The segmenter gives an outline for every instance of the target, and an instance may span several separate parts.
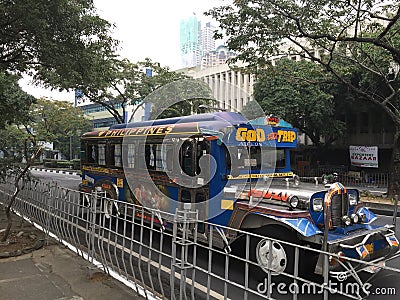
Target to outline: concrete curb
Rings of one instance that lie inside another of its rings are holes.
[[[80,176],[80,173],[79,173],[75,171],[70,171],[54,169],[49,169],[36,167],[32,167],[29,169],[44,172],[57,173],[71,175],[75,175]]]

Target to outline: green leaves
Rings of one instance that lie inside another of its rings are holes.
[[[74,87],[89,76],[87,71],[93,66],[99,65],[106,58],[113,57],[118,42],[111,38],[112,25],[98,16],[91,1],[83,0],[29,0],[25,1],[1,1],[0,6],[1,21],[0,48],[0,68],[17,72],[29,72],[35,80],[48,86],[66,89]]]
[[[254,96],[267,115],[272,114],[280,117],[305,133],[317,146],[323,144],[323,141],[328,144],[341,136],[344,128],[343,124],[334,117],[335,107],[333,91],[332,78],[319,66],[314,63],[307,61],[295,61],[283,59],[278,61],[275,67],[271,66],[261,72],[254,87]]]
[[[43,99],[39,99],[36,104],[33,105],[30,112],[30,123],[24,125],[32,129],[32,133],[34,134],[36,141],[53,142],[58,143],[67,137],[74,135],[78,135],[78,132],[83,133],[91,128],[90,122],[83,116],[83,114],[79,108],[74,108],[71,103],[60,101],[54,101]]]
[[[36,99],[26,93],[19,87],[18,82],[19,77],[5,72],[0,72],[0,116],[1,114],[0,123],[0,129],[4,129],[7,124],[10,124],[20,121],[24,119],[28,111],[29,107]]]

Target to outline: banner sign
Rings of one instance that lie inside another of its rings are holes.
[[[376,146],[349,146],[349,149],[351,165],[361,167],[367,167],[378,168],[378,147]]]

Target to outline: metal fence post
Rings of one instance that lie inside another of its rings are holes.
[[[322,248],[325,253],[324,255],[323,266],[323,277],[324,281],[323,285],[324,289],[323,298],[324,300],[328,300],[329,294],[329,292],[327,288],[328,284],[329,276],[329,258],[327,254],[328,250],[328,241],[329,229],[330,219],[329,221],[330,213],[329,211],[330,207],[330,200],[328,196],[328,193],[326,193],[324,199],[324,233],[323,246]]]
[[[392,224],[395,226],[395,230],[396,230],[397,220],[398,204],[398,200],[399,196],[397,195],[395,195],[394,198],[394,208]]]
[[[171,299],[175,299],[174,288],[174,277],[175,269],[178,268],[180,269],[180,278],[179,299],[187,299],[186,288],[187,269],[194,269],[194,264],[189,262],[189,246],[196,244],[190,240],[190,225],[197,222],[197,212],[191,211],[191,203],[185,203],[183,212],[177,209],[174,218],[173,237],[172,249],[171,278]],[[180,223],[182,226],[182,233],[180,237],[178,237],[178,227]],[[180,255],[180,259],[178,259],[177,246],[179,244],[181,252]],[[192,281],[192,286],[194,283]]]
[[[90,236],[89,241],[90,241],[88,249],[88,261],[92,263],[93,264],[95,253],[95,231],[96,223],[97,205],[99,189],[95,188],[91,195],[91,199],[89,209],[89,216]]]
[[[45,197],[43,205],[44,204],[45,204],[47,209],[47,212],[45,222],[45,244],[48,245],[50,234],[50,221],[51,207],[50,202],[51,204],[51,199],[53,196],[53,194],[51,184],[48,184],[48,197]],[[43,194],[46,195],[46,194],[47,193]]]

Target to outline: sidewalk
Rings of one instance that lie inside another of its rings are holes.
[[[78,170],[63,169],[57,168],[47,168],[40,166],[34,166],[29,168],[32,170],[45,172],[56,173],[72,175],[75,175],[80,176],[81,174],[82,173]]]
[[[48,244],[37,250],[17,256],[13,256],[6,258],[0,258],[0,299],[15,300],[35,300],[39,299],[44,300],[70,300],[74,299],[79,300],[83,299],[88,300],[111,299],[115,300],[124,299],[142,299],[132,290],[116,280],[99,270],[95,269],[92,265],[76,254],[51,239]],[[20,227],[21,223],[18,218],[14,215],[13,232],[13,237],[17,238],[18,234],[28,240],[30,238],[43,239],[43,234],[27,222],[23,222],[23,227]],[[0,229],[5,228],[5,215],[3,207],[0,206]],[[11,256],[5,253],[6,246],[0,245],[0,253],[3,256]]]

